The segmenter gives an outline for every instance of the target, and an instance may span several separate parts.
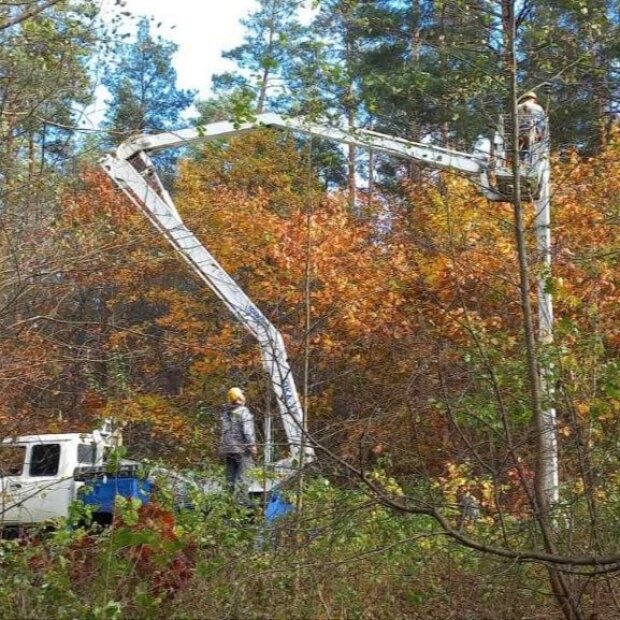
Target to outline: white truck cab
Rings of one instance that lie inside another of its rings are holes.
[[[38,524],[51,520],[68,516],[69,506],[76,499],[79,488],[85,483],[76,481],[73,476],[76,467],[102,465],[105,457],[105,450],[108,445],[105,434],[99,430],[92,433],[85,433],[32,435],[6,439],[0,443],[0,528]]]

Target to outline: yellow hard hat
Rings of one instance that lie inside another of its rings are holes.
[[[527,99],[533,99],[537,101],[537,94],[533,91],[529,91],[527,92],[521,96],[520,100],[523,101]]]
[[[245,403],[245,397],[241,389],[237,387],[233,387],[228,391],[227,395],[229,403],[241,403],[241,404]]]

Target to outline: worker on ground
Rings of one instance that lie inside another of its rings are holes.
[[[457,492],[458,506],[460,512],[458,526],[459,531],[463,530],[465,526],[469,525],[474,526],[480,517],[480,502],[470,490],[467,487],[461,486]]]
[[[219,451],[225,462],[226,478],[229,489],[239,503],[244,504],[249,504],[248,490],[249,484],[247,472],[253,465],[253,457],[257,457],[256,437],[253,417],[249,409],[245,406],[246,400],[242,390],[236,386],[228,391],[228,404],[223,408],[221,416],[221,438]]]
[[[545,113],[542,107],[538,102],[536,92],[530,91],[521,96],[517,107],[518,125],[518,139],[520,158],[521,162],[533,164],[533,149],[535,144],[539,143],[544,139],[545,129]]]

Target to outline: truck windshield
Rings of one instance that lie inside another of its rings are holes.
[[[31,456],[31,461],[29,471],[30,476],[35,477],[54,476],[58,473],[60,457],[60,444],[37,444],[32,447]]]
[[[20,476],[23,472],[25,458],[26,448],[25,446],[0,446],[0,477],[5,476]]]

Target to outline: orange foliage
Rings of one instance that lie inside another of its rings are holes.
[[[597,333],[610,349],[610,353],[620,353],[620,271],[618,267],[618,249],[620,245],[620,232],[618,224],[620,216],[620,171],[618,163],[620,154],[620,135],[605,152],[595,159],[583,161],[574,154],[568,161],[556,164],[554,171],[556,190],[553,196],[553,205],[555,214],[553,231],[557,278],[554,291],[558,304],[559,315],[575,322],[583,329]]]
[[[401,462],[417,459],[439,472],[456,443],[442,403],[466,393],[485,394],[485,378],[473,377],[471,358],[485,351],[494,364],[517,363],[523,349],[511,205],[488,204],[467,181],[451,176],[404,185],[405,201],[382,197],[381,207],[363,217],[351,212],[344,197],[324,192],[290,139],[259,131],[222,147],[210,144],[197,158],[183,163],[176,191],[177,206],[188,225],[284,335],[297,379],[302,376],[305,328],[306,269],[310,265],[311,345],[310,405],[312,429],[321,440],[338,441],[350,457],[398,456]],[[0,343],[7,396],[0,411],[0,424],[21,414],[39,432],[58,424],[67,430],[89,425],[97,416],[113,415],[140,429],[140,438],[164,438],[183,444],[196,428],[198,449],[212,441],[212,427],[205,433],[197,423],[197,407],[217,408],[231,382],[249,384],[251,404],[260,416],[265,404],[265,382],[254,342],[227,315],[225,309],[116,190],[97,172],[85,171],[83,185],[70,191],[47,244],[63,255],[57,262],[58,284],[44,291],[36,301],[37,312],[65,322],[32,322]],[[620,298],[617,266],[619,171],[616,144],[595,160],[554,162],[554,291],[558,317],[601,335],[609,356],[618,352]],[[533,274],[537,270],[532,208],[526,211]],[[507,390],[509,405],[519,405],[523,394],[516,378]],[[579,335],[558,331],[561,343],[570,347]],[[513,369],[498,381],[511,381]],[[30,398],[35,385],[40,397]]]

